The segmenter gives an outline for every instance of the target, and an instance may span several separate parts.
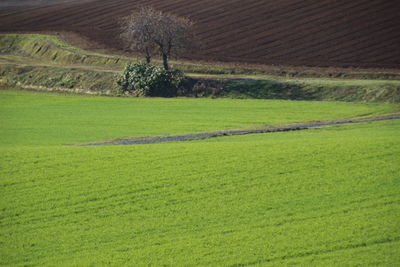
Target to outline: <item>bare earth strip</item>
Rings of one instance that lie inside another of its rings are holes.
[[[169,136],[141,137],[136,137],[116,139],[102,142],[83,144],[80,146],[90,146],[113,145],[128,145],[149,144],[178,141],[186,141],[204,139],[227,136],[251,134],[282,132],[304,130],[311,128],[330,126],[334,126],[346,124],[369,122],[379,121],[400,119],[400,113],[394,113],[392,114],[388,114],[376,116],[364,117],[357,117],[348,119],[325,121],[312,121],[289,124],[281,126],[271,126],[263,128],[239,130],[228,130],[193,134]]]

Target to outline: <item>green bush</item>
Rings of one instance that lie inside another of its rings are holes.
[[[176,96],[179,88],[181,87],[185,78],[182,72],[178,70],[165,70],[159,67],[150,65],[143,63],[132,63],[127,65],[117,82],[120,87],[121,93],[128,93],[137,96],[158,96],[167,97]]]

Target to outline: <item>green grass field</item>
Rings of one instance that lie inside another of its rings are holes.
[[[293,132],[227,137],[196,141],[132,146],[78,147],[63,145],[126,136],[172,134],[245,127],[318,119],[343,118],[368,114],[379,114],[398,111],[398,105],[356,103],[211,99],[132,99],[39,93],[8,90],[0,93],[0,266],[205,266],[269,266],[290,265],[313,266],[396,266],[400,261],[400,157],[400,121],[377,122]]]

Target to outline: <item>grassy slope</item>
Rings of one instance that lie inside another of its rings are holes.
[[[400,125],[398,121],[382,122],[295,132],[231,137],[189,142],[131,146],[85,147],[65,147],[58,144],[81,141],[91,136],[95,139],[117,134],[137,134],[174,133],[244,125],[251,119],[251,123],[271,123],[352,115],[393,110],[394,106],[386,105],[276,101],[184,99],[125,99],[52,95],[26,92],[2,91],[0,99],[2,139],[0,158],[0,265],[115,265],[241,265],[259,264],[275,266],[280,264],[325,265],[370,265],[393,266],[399,262],[399,227],[400,197],[399,182]]]
[[[387,104],[328,102],[253,100],[205,99],[172,99],[154,98],[150,99],[120,98],[66,95],[17,91],[0,91],[0,122],[3,126],[0,130],[1,137],[0,144],[64,144],[81,142],[98,141],[103,139],[130,136],[140,136],[191,133],[242,127],[310,120],[342,118],[355,116],[390,112],[399,110],[399,105]]]
[[[39,62],[49,62],[65,64],[73,64],[93,66],[106,66],[110,68],[121,68],[131,59],[108,55],[104,55],[83,50],[63,42],[59,38],[50,35],[32,34],[0,34],[0,45],[2,53],[9,54],[23,55],[29,58],[32,58]]]
[[[239,66],[229,67],[216,64],[204,64],[185,62],[173,62],[174,66],[183,70],[202,82],[211,88],[225,88],[220,93],[202,92],[198,95],[238,98],[252,98],[318,100],[362,101],[375,102],[400,102],[400,86],[399,75],[396,71],[390,72],[369,71],[364,73],[357,70],[341,72],[331,72],[327,69],[314,70],[310,73],[306,71],[290,71],[289,67],[283,70],[278,69],[262,72],[252,69],[246,69]],[[86,92],[109,95],[113,93],[116,86],[117,74],[128,62],[136,59],[112,55],[106,55],[82,50],[64,43],[54,36],[32,34],[28,35],[14,34],[1,34],[0,39],[0,83],[43,90],[65,90],[73,92]],[[350,80],[338,79],[326,79],[329,77],[354,78]],[[304,78],[304,76],[313,77],[325,77],[316,79]]]

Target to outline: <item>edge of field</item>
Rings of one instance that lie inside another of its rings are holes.
[[[223,64],[214,64],[202,62],[172,61],[172,67],[180,69],[187,73],[190,78],[191,87],[184,96],[273,99],[348,101],[384,102],[396,103],[400,102],[400,70],[341,69],[333,68],[303,68],[283,66],[251,66]],[[7,87],[11,86],[23,89],[104,95],[116,95],[116,81],[119,73],[128,62],[139,62],[139,58],[105,54],[83,50],[67,43],[57,36],[38,34],[0,34],[0,86]],[[161,64],[156,59],[155,64]]]

